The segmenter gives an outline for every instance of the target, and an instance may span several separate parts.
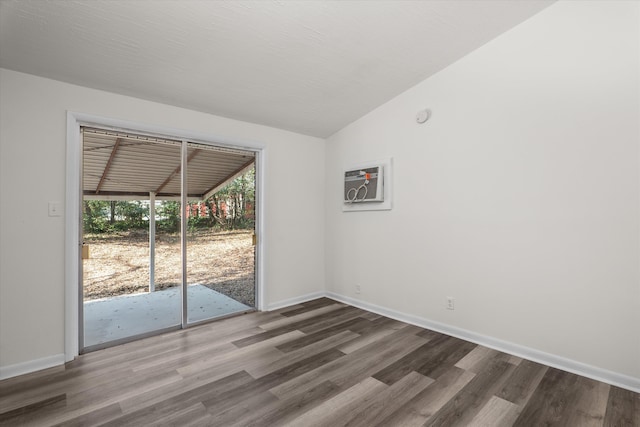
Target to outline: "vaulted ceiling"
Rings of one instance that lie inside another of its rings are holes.
[[[551,4],[552,0],[323,1],[91,0],[46,1],[2,0],[0,4],[0,67],[94,88],[320,137],[327,137],[373,109],[452,63]]]

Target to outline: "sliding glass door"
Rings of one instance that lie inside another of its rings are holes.
[[[158,228],[178,234],[179,217],[172,218],[166,208],[173,209],[177,215],[180,209],[179,188],[166,179],[166,171],[174,171],[180,164],[180,142],[154,139],[97,129],[83,128],[83,236],[82,266],[83,272],[83,312],[84,324],[83,347],[96,348],[108,343],[119,343],[130,338],[181,325],[179,278],[173,272],[182,270],[178,239],[155,239]],[[157,195],[163,195],[164,199],[158,206]],[[162,202],[174,203],[173,207]],[[176,228],[172,230],[171,220]]]
[[[87,351],[253,309],[255,305],[255,256],[253,244],[255,221],[255,152],[99,129],[83,128],[82,217],[82,287],[80,348]]]
[[[187,200],[184,214],[186,259],[187,324],[195,323],[253,309],[255,305],[255,253],[253,243],[255,228],[255,153],[246,151],[223,149],[200,144],[188,143],[186,156],[189,161],[187,171]]]

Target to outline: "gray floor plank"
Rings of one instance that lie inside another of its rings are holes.
[[[159,425],[202,426],[275,426],[287,425],[322,426],[490,426],[495,427],[548,425],[565,427],[640,426],[640,394],[555,369],[452,337],[394,320],[328,299],[322,298],[267,313],[255,312],[82,355],[66,365],[0,381],[0,425],[53,426],[124,426]]]

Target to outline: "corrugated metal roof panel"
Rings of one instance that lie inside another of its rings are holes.
[[[101,129],[83,128],[83,188],[85,200],[94,197],[109,196],[113,198],[137,195],[144,199],[150,192],[156,192],[158,198],[167,197],[174,197],[180,194],[181,187],[180,183],[181,141],[160,138],[155,136],[132,134]],[[255,160],[255,152],[206,145],[197,143],[188,143],[188,154],[187,183],[189,198],[203,198],[207,192],[217,188],[246,168],[247,164]]]

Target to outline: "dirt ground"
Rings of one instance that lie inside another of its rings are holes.
[[[254,277],[254,248],[252,244],[252,230],[216,232],[205,230],[199,230],[194,232],[189,232],[187,240],[187,276],[189,284],[201,284],[226,295],[249,306],[255,306]],[[149,281],[149,249],[148,234],[144,232],[129,232],[116,235],[85,235],[83,242],[89,246],[89,259],[83,260],[84,294],[85,301],[107,297],[148,291]],[[180,238],[178,234],[156,234],[155,285],[157,290],[179,285],[181,281]]]

